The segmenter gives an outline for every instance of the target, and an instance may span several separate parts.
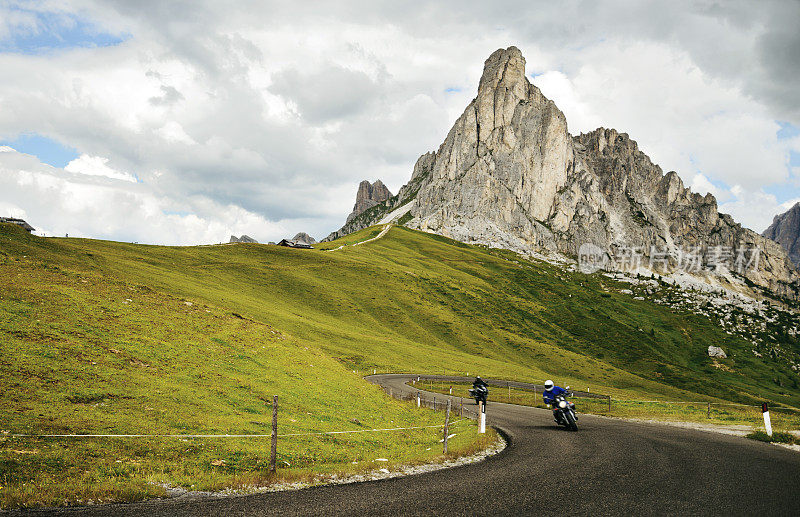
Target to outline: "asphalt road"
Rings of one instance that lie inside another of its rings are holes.
[[[112,505],[41,512],[35,515],[120,516],[359,515],[717,515],[800,515],[800,453],[739,437],[652,424],[642,424],[582,415],[577,434],[556,427],[548,410],[490,402],[486,420],[511,438],[508,449],[482,462],[420,475],[348,485],[316,487],[304,490],[236,497],[196,499],[180,498],[124,505]],[[369,378],[398,394],[416,392],[404,384],[413,377],[408,375],[384,375]]]

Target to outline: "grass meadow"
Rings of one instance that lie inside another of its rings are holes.
[[[390,398],[361,378],[372,371],[463,374],[531,381],[553,378],[623,399],[759,403],[764,399],[786,407],[800,405],[797,374],[778,361],[754,357],[746,340],[727,333],[702,316],[676,311],[619,293],[621,285],[601,275],[585,275],[503,251],[462,244],[442,237],[395,226],[385,237],[368,244],[327,251],[372,237],[381,229],[373,227],[309,251],[258,244],[167,247],[83,239],[38,238],[7,224],[0,229],[0,505],[10,507],[135,500],[165,494],[166,487],[217,490],[375,468],[377,457],[394,464],[427,461],[437,456],[438,430],[289,438],[280,441],[278,475],[271,477],[265,467],[268,439],[36,439],[11,437],[14,433],[268,434],[271,397],[279,395],[281,434],[440,424],[444,416]],[[475,433],[463,432],[454,437],[454,455],[482,445]],[[708,345],[722,346],[728,354],[721,368],[706,355]]]

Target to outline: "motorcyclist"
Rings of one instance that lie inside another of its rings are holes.
[[[556,395],[568,395],[568,390],[555,385],[552,380],[546,380],[544,384],[543,401],[549,406],[554,404]],[[559,411],[554,407],[553,412],[554,418],[557,423],[560,423],[558,419]]]
[[[477,389],[480,387],[488,387],[488,385],[479,375],[473,382],[473,389]]]
[[[473,382],[473,387],[470,391],[472,395],[476,397],[481,390],[481,389],[486,390],[484,395],[481,397],[485,403],[486,401],[486,396],[488,396],[488,384],[478,375]],[[478,402],[478,398],[476,398],[476,405]]]

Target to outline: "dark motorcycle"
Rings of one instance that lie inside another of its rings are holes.
[[[476,405],[481,401],[485,406],[487,401],[489,392],[487,387],[483,385],[479,385],[469,390],[470,396],[475,399]]]
[[[564,426],[571,431],[577,431],[577,417],[574,404],[567,400],[565,396],[563,394],[555,396],[553,406],[557,423]]]

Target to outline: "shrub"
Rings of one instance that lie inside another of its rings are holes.
[[[747,435],[747,438],[765,442],[771,442],[792,444],[796,442],[796,438],[791,433],[776,431],[770,436],[764,431],[755,431]]]

